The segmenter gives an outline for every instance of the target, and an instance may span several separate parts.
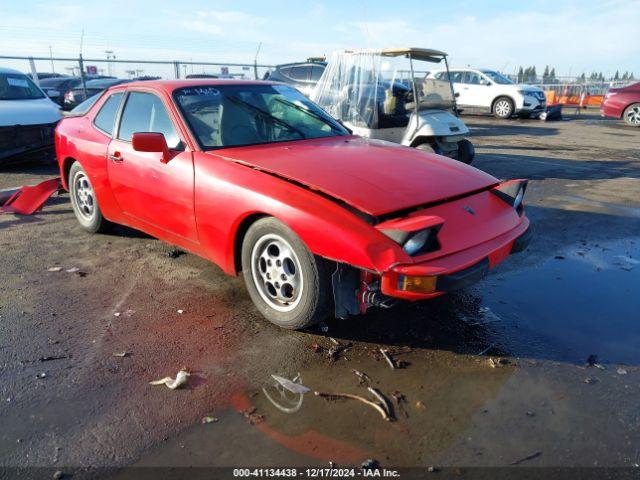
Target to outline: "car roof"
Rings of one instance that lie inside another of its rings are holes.
[[[379,55],[389,57],[396,57],[410,54],[412,58],[420,60],[432,61],[436,60],[439,61],[438,57],[446,57],[447,53],[438,50],[412,47],[400,47],[396,48],[364,49],[346,50],[346,53]]]
[[[5,74],[16,74],[25,75],[24,73],[14,69],[4,67],[0,67],[0,73]]]
[[[141,87],[164,91],[170,94],[177,89],[195,86],[211,86],[234,85],[275,85],[281,83],[277,82],[254,80],[220,79],[181,79],[179,80],[162,80],[136,81],[118,85],[111,87],[110,90],[116,90],[125,89],[133,87]]]

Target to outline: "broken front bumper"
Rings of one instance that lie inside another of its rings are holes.
[[[511,231],[463,251],[422,263],[395,266],[383,274],[381,280],[381,291],[383,295],[408,300],[419,300],[431,298],[472,285],[482,279],[490,270],[501,262],[512,253],[516,253],[524,250],[531,240],[532,233],[529,227],[529,221],[525,218],[523,222]]]
[[[10,158],[20,154],[32,152],[44,149],[52,149],[54,145],[54,131],[57,123],[50,124],[28,125],[17,125],[0,127],[0,160]]]

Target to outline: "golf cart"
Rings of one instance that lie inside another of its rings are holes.
[[[475,153],[472,143],[465,138],[469,131],[465,124],[454,114],[456,110],[455,97],[449,78],[443,79],[426,78],[429,69],[418,72],[414,68],[415,62],[443,63],[448,71],[447,54],[436,50],[417,48],[389,48],[376,50],[350,50],[334,52],[330,58],[324,73],[311,95],[312,99],[330,114],[344,123],[354,134],[369,138],[389,141],[441,154],[468,164],[472,163]]]

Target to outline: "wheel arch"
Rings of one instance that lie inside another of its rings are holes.
[[[69,183],[68,185],[70,169],[71,169],[72,165],[78,160],[68,155],[62,162],[60,167],[62,184],[64,189],[68,191],[69,189]]]
[[[234,234],[232,238],[231,261],[229,262],[232,267],[232,273],[236,275],[242,271],[242,245],[247,232],[251,225],[263,218],[272,217],[274,216],[264,212],[253,212],[244,217],[239,223],[235,230]]]

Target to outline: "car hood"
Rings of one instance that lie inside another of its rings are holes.
[[[46,97],[41,99],[23,100],[0,100],[0,126],[26,125],[49,124],[58,121],[61,117],[59,111],[59,107]]]
[[[526,84],[517,84],[512,86],[518,91],[537,92],[544,92],[542,91],[544,90],[539,87]]]
[[[232,148],[217,150],[209,153],[271,173],[301,184],[342,201],[368,214],[376,216],[416,206],[444,200],[494,185],[499,181],[491,175],[452,159],[383,141],[366,139],[356,136],[338,137]]]

